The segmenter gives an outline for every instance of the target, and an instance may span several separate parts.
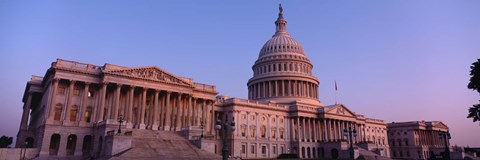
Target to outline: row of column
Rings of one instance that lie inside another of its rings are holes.
[[[417,145],[437,146],[443,146],[445,145],[445,141],[443,136],[440,136],[441,133],[444,134],[446,133],[444,132],[429,130],[417,130],[416,133],[417,131],[418,140],[419,140]]]
[[[309,66],[305,64],[299,63],[301,64],[293,63],[270,63],[272,64],[267,64],[262,66],[258,66],[254,71],[254,76],[261,74],[272,72],[275,72],[280,71],[278,72],[286,71],[284,72],[289,71],[293,72],[293,71],[297,72],[298,71],[303,73],[310,74],[311,72],[311,70]]]
[[[276,80],[272,81],[266,81],[253,84],[249,86],[249,99],[257,99],[273,97],[288,96],[307,97],[314,98],[318,98],[318,85],[307,81],[293,80]]]
[[[307,142],[337,142],[343,140],[349,140],[349,136],[345,137],[344,134],[344,130],[349,128],[357,130],[357,137],[352,137],[354,142],[363,142],[366,134],[364,129],[362,129],[366,127],[362,124],[358,124],[354,122],[332,119],[321,119],[306,117],[296,117],[294,121],[294,126],[297,128],[291,128],[296,131],[294,133],[294,138],[297,140]]]
[[[213,104],[213,100],[209,100],[193,97],[193,95],[150,88],[139,87],[128,85],[116,84],[107,82],[100,85],[99,94],[95,96],[96,105],[93,109],[93,117],[96,122],[107,120],[107,122],[115,122],[119,119],[119,115],[124,115],[124,119],[128,126],[131,125],[134,127],[143,129],[148,128],[154,130],[160,129],[165,130],[179,130],[182,128],[192,126],[198,126],[203,122],[207,130],[211,130],[214,122],[208,117],[212,117]],[[70,112],[73,101],[73,92],[76,81],[70,81],[68,92],[66,96],[66,107],[63,111],[64,116],[63,120],[70,116],[69,114],[75,112]],[[56,102],[56,95],[59,83],[59,79],[52,80],[52,95],[49,118],[53,119]],[[79,116],[85,114],[86,103],[90,89],[90,83],[85,83],[84,89],[81,102]],[[77,118],[78,121],[84,121],[84,118]]]

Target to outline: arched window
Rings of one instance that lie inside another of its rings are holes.
[[[86,135],[86,137],[85,135],[83,139],[82,150],[82,155],[87,156],[90,154],[92,147],[92,140],[93,140],[91,135]]]
[[[25,143],[25,147],[28,148],[33,148],[34,144],[34,138],[30,137],[28,137],[27,139],[26,137]]]
[[[300,158],[306,158],[305,155],[305,147],[302,147],[302,157]]]
[[[307,147],[307,158],[311,158],[311,152],[310,147]]]
[[[265,126],[261,126],[260,130],[261,132],[261,136],[262,138],[266,138],[266,127]]]
[[[59,146],[61,137],[59,134],[54,134],[51,136],[49,150],[49,155],[57,155],[58,153]]]
[[[71,134],[73,135],[69,135],[67,141],[66,152],[67,150],[67,155],[74,155],[76,145],[77,137],[78,136]]]

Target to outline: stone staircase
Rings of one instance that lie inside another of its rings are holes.
[[[145,160],[152,160],[156,159],[169,160],[176,160],[180,159],[185,160],[217,159],[221,159],[221,156],[200,149],[191,143],[190,141],[174,132],[168,131],[160,131],[144,130],[134,129],[133,132],[132,147],[128,150],[113,156],[109,159],[116,160],[128,160],[132,159]]]
[[[355,147],[358,149],[360,156],[362,156],[367,160],[392,160],[391,158],[387,157],[381,156],[373,152],[372,152],[360,147]]]

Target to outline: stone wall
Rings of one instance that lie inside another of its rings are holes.
[[[31,159],[35,158],[38,155],[39,151],[38,149],[32,148],[0,148],[0,160],[6,160],[19,159],[23,159],[23,158],[27,159]]]

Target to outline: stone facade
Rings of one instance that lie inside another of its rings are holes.
[[[195,82],[189,78],[179,77],[154,66],[133,68],[110,64],[101,66],[59,59],[54,62],[43,77],[34,76],[27,84],[23,99],[24,110],[17,138],[17,147],[33,147],[39,149],[39,159],[46,159],[51,157],[68,158],[104,157],[121,151],[111,151],[112,146],[107,144],[115,144],[115,138],[107,137],[120,125],[118,119],[123,118],[124,122],[120,126],[125,130],[144,130],[158,133],[175,132],[189,140],[205,151],[221,154],[222,137],[218,130],[214,129],[216,121],[235,123],[235,130],[228,130],[227,138],[231,157],[254,158],[274,158],[283,153],[297,153],[302,158],[347,158],[350,137],[344,135],[344,130],[355,129],[358,135],[351,140],[355,143],[355,154],[359,156],[359,147],[369,152],[374,152],[383,157],[390,157],[386,123],[382,120],[368,118],[352,111],[343,104],[325,105],[321,103],[318,92],[320,82],[312,73],[313,66],[301,45],[289,35],[286,29],[287,22],[281,10],[276,21],[276,31],[273,37],[262,47],[258,59],[253,66],[253,76],[248,82],[248,99],[232,98],[217,95],[215,86]]]
[[[127,129],[140,129],[174,131],[179,131],[194,126],[200,126],[200,122],[205,122],[207,132],[210,132],[213,125],[211,118],[212,110],[217,92],[215,86],[197,83],[191,79],[175,76],[156,67],[147,67],[131,68],[108,64],[100,66],[59,59],[51,65],[44,78],[35,76],[27,83],[24,101],[24,111],[16,144],[18,148],[27,145],[40,149],[40,156],[57,156],[61,157],[76,156],[100,156],[107,131],[118,129],[120,115],[124,120],[123,127]],[[31,123],[26,125],[29,118]],[[28,140],[29,144],[22,143]]]
[[[444,134],[448,134],[449,128],[443,123],[439,121],[414,121],[410,122],[393,122],[388,124],[388,132],[389,144],[391,148],[391,152],[392,158],[399,159],[427,159],[433,157],[441,157],[445,150],[445,143],[450,146],[448,139],[445,139]]]

